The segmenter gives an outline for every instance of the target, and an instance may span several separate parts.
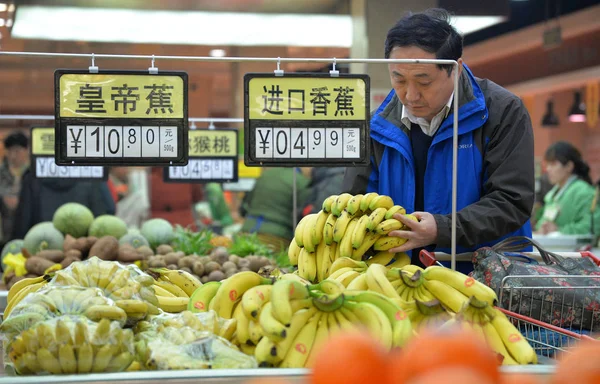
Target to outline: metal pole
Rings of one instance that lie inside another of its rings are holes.
[[[452,162],[452,204],[451,227],[451,269],[456,271],[456,223],[457,219],[456,215],[457,207],[457,180],[458,134],[458,113],[459,107],[458,103],[459,95],[459,89],[458,85],[459,81],[459,66],[457,62],[455,62],[454,91],[454,97],[453,104],[454,108],[453,125],[453,139]]]
[[[293,233],[295,233],[297,221],[297,182],[296,167],[294,167],[293,170],[292,186],[293,188],[292,198],[293,202],[292,223]]]

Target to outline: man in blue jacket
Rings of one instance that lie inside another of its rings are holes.
[[[424,12],[406,15],[389,30],[385,44],[385,57],[392,59],[450,59],[459,62],[458,171],[457,253],[467,252],[514,235],[531,236],[530,216],[534,199],[534,158],[532,125],[526,109],[518,97],[489,80],[476,78],[462,60],[462,37],[449,23],[449,13],[440,9],[432,9]],[[450,65],[418,64],[388,64],[393,89],[372,117],[370,124],[372,158],[369,167],[347,169],[343,188],[353,194],[372,192],[391,196],[396,204],[404,206],[409,213],[414,211],[420,223],[400,218],[411,231],[394,231],[389,235],[407,238],[408,242],[390,252],[413,251],[412,262],[418,264],[417,253],[423,248],[449,253],[451,242],[453,99],[454,66]]]

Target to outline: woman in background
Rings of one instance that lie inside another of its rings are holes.
[[[568,142],[560,141],[549,147],[545,154],[546,168],[549,180],[554,187],[547,193],[544,199],[544,205],[541,217],[536,226],[536,233],[546,234],[554,232],[570,235],[585,235],[592,234],[592,203],[595,193],[589,173],[590,168],[583,160],[580,152]],[[593,229],[598,233],[598,228]]]

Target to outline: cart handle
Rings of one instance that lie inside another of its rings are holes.
[[[582,251],[580,253],[582,257],[587,257],[591,259],[596,265],[600,267],[600,259],[591,252],[589,251]]]
[[[444,267],[444,265],[442,264],[437,260],[434,252],[427,251],[426,249],[422,249],[419,254],[419,259],[424,266],[428,267],[434,264]]]

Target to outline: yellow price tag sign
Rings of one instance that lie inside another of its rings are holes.
[[[55,153],[55,128],[38,128],[36,127],[31,129],[31,151],[32,155],[49,155],[53,156]]]
[[[218,157],[237,157],[238,151],[238,147],[237,130],[203,130],[190,130],[188,134],[189,142],[189,157],[209,157],[213,158]]]

